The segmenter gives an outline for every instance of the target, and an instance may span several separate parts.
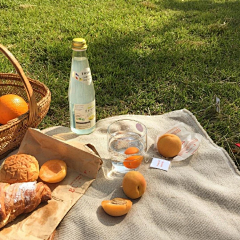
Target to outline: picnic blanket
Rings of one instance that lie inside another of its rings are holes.
[[[214,143],[196,119],[193,114],[185,109],[183,109],[156,116],[130,115],[117,116],[104,119],[97,122],[96,129],[92,134],[80,136],[71,133],[69,128],[61,127],[55,127],[44,130],[46,134],[68,141],[76,141],[93,144],[102,158],[104,163],[96,179],[85,193],[72,208],[64,218],[57,229],[54,240],[78,239],[105,240],[127,239],[170,240],[214,240],[235,240],[240,239],[240,175],[233,161],[225,150]],[[143,162],[139,169],[147,181],[147,189],[145,193],[140,199],[134,200],[132,208],[127,215],[120,217],[112,217],[106,214],[101,206],[101,200],[110,199],[117,197],[126,197],[121,187],[122,177],[111,173],[111,164],[107,150],[107,138],[106,133],[108,125],[116,119],[136,119],[145,124],[148,130],[148,162]],[[186,160],[178,162],[172,162],[168,171],[164,171],[150,167],[151,157],[159,157],[154,147],[154,143],[159,132],[165,131],[181,121],[189,131],[201,134],[202,138],[201,144],[197,152]]]

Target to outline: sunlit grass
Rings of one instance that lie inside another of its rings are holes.
[[[50,88],[52,95],[51,108],[39,128],[57,125],[69,126],[69,118],[67,93],[71,60],[71,42],[74,37],[85,37],[89,47],[87,51],[93,76],[96,92],[97,120],[110,116],[122,114],[144,114],[153,115],[160,114],[178,109],[186,108],[192,112],[215,142],[226,149],[232,157],[240,161],[237,153],[233,155],[234,143],[240,142],[240,71],[239,60],[240,52],[239,48],[240,38],[239,26],[240,18],[240,1],[210,0],[170,0],[132,1],[88,0],[82,1],[62,0],[56,1],[48,0],[18,1],[0,0],[0,42],[7,47],[19,61],[27,75],[43,82]],[[0,72],[9,72],[13,70],[11,65],[1,55],[0,60]],[[221,113],[216,112],[215,101],[216,95],[221,101]]]

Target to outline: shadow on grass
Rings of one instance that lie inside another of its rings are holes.
[[[240,129],[239,121],[240,117],[239,102],[240,91],[239,82],[239,44],[240,34],[238,30],[240,1],[229,2],[199,1],[163,1],[156,3],[144,0],[138,8],[145,8],[143,12],[150,18],[154,15],[154,19],[149,25],[147,21],[140,22],[138,28],[127,32],[115,26],[106,32],[102,28],[102,34],[97,38],[90,32],[85,36],[89,43],[88,55],[96,90],[97,116],[98,120],[110,116],[122,114],[149,114],[154,115],[182,108],[186,108],[194,113],[202,125],[208,132],[215,142],[226,135],[231,136],[230,143],[239,142],[239,136],[235,135],[236,129]],[[54,116],[60,110],[68,113],[68,107],[67,92],[71,58],[70,42],[68,38],[69,47],[58,43],[42,48],[40,54],[33,57],[35,61],[46,62],[51,74],[57,74],[67,80],[53,82],[46,80],[52,94],[52,104],[48,116],[50,121],[57,121]],[[221,100],[221,113],[217,114],[215,110],[214,101],[217,95]],[[223,147],[228,148],[227,142],[219,142]],[[63,98],[58,98],[61,93]],[[48,75],[46,79],[52,79]],[[125,16],[130,18],[134,16]]]

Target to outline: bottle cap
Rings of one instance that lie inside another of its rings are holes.
[[[87,49],[87,47],[86,40],[82,38],[74,38],[72,42],[72,48],[75,49],[82,50]]]

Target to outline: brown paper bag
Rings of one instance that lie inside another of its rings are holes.
[[[35,129],[30,128],[26,133],[24,138],[18,151],[18,153],[24,153],[32,155],[36,157],[40,166],[48,160],[55,159],[60,159],[66,162],[68,168],[66,178],[58,184],[48,184],[48,185],[52,191],[52,199],[46,204],[40,204],[38,208],[29,214],[22,214],[11,223],[10,223],[3,228],[0,233],[0,239],[18,240],[20,239],[37,240],[48,239],[66,214],[77,201],[85,192],[97,176],[98,171],[102,165],[102,161],[94,147],[89,144],[85,145],[78,142],[74,142],[70,145],[64,142],[55,139],[46,135]]]

